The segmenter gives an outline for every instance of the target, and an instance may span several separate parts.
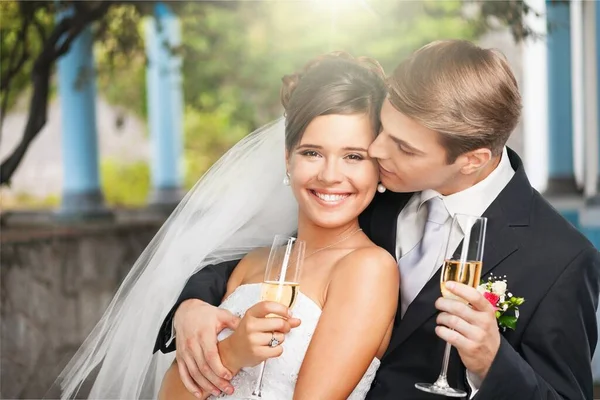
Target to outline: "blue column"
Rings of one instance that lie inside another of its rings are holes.
[[[59,215],[68,218],[107,216],[111,214],[104,208],[104,201],[100,186],[98,162],[98,154],[95,99],[96,99],[95,74],[95,65],[93,53],[93,36],[89,26],[73,41],[68,52],[58,60],[58,87],[62,118],[63,191]],[[66,17],[73,12],[70,8],[58,15],[59,20]]]
[[[145,29],[148,60],[147,75],[147,93],[152,152],[151,168],[153,189],[149,199],[149,204],[171,206],[179,202],[182,196],[181,188],[182,184],[182,131],[183,109],[181,67],[181,58],[173,53],[172,49],[177,47],[181,44],[179,22],[175,14],[163,3],[156,3],[154,18],[148,20]]]
[[[570,17],[569,3],[546,1],[549,27],[547,39],[548,74],[548,111],[549,149],[548,165],[549,179],[546,194],[553,195],[569,194],[578,192],[574,174],[572,115],[571,64]]]

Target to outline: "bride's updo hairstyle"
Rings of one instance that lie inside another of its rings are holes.
[[[301,71],[294,74],[286,75],[282,78],[283,83],[280,94],[282,104],[285,109],[286,123],[286,148],[289,152],[300,142],[305,130],[312,120],[319,116],[335,114],[347,115],[364,114],[369,116],[375,134],[379,133],[380,127],[379,115],[382,103],[386,95],[385,74],[381,66],[376,60],[364,57],[355,58],[344,52],[335,52],[318,57],[308,62]]]

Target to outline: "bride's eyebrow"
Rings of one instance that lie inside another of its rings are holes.
[[[308,149],[323,149],[323,146],[310,144],[304,144],[299,146],[298,146],[297,150]],[[365,148],[361,147],[345,147],[341,150],[348,151],[352,151],[367,152],[369,151]]]
[[[308,149],[323,149],[323,146],[310,144],[304,144],[297,147],[297,150]]]
[[[368,150],[364,148],[360,147],[344,147],[343,150],[348,151],[353,151],[366,152],[364,153],[368,152]]]

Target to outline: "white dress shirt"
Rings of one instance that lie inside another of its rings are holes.
[[[455,194],[444,196],[433,190],[425,190],[419,193],[415,193],[400,213],[397,221],[396,256],[397,260],[416,246],[422,238],[427,215],[427,207],[421,207],[428,200],[437,196],[441,197],[451,217],[458,213],[477,216],[481,216],[505,187],[515,174],[510,162],[506,148],[504,147],[499,165],[483,180],[475,185]],[[444,252],[441,252],[436,263],[431,266],[431,270],[425,272],[430,278],[434,276],[442,264],[445,256]],[[476,377],[467,372],[467,378],[472,390],[472,398],[481,384]],[[451,244],[451,248],[455,250],[462,239],[461,234],[455,235],[456,243]],[[449,218],[446,223],[446,232],[450,229],[453,218]],[[403,306],[404,311],[415,298],[411,298],[409,303]],[[424,284],[416,283],[420,285],[419,291],[423,288]]]

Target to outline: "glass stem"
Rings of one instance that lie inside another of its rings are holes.
[[[441,372],[436,382],[435,383],[436,386],[443,387],[447,387],[449,386],[447,380],[447,373],[449,362],[450,355],[451,351],[451,345],[447,341],[446,345],[444,355]]]
[[[259,377],[256,383],[256,385],[252,394],[252,396],[257,396],[255,397],[261,398],[262,396],[261,389],[262,391],[262,385],[265,368],[266,361],[262,361],[260,370],[259,374]]]

